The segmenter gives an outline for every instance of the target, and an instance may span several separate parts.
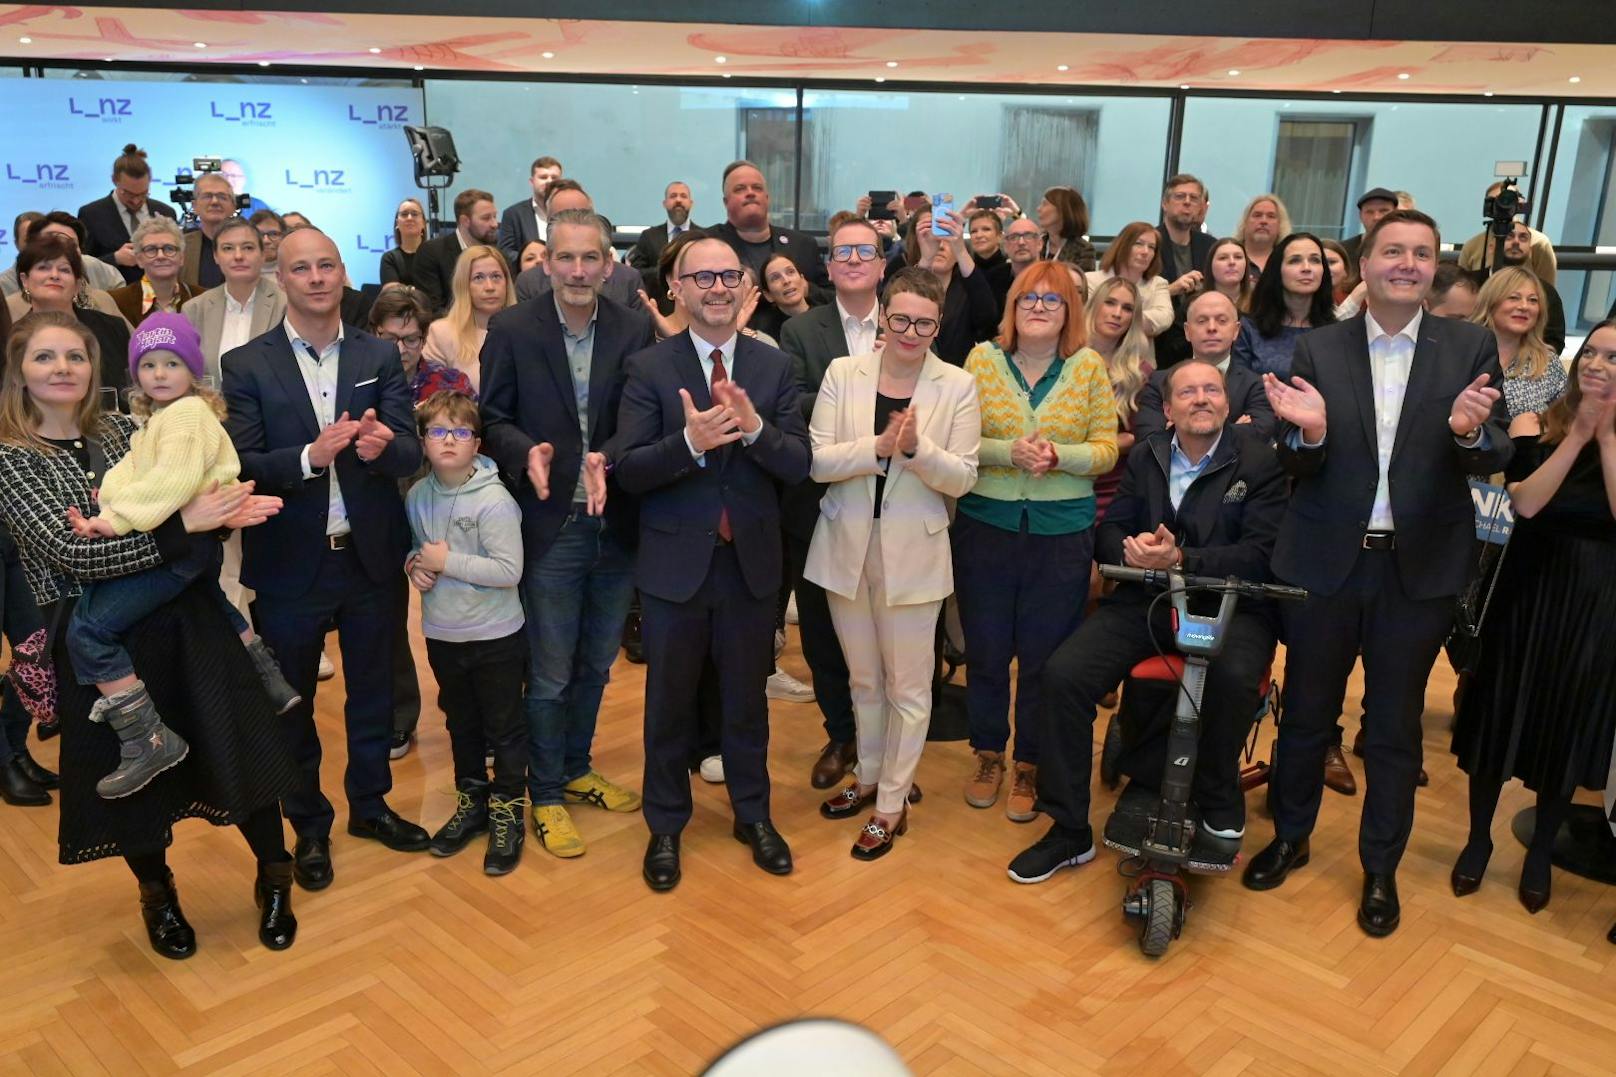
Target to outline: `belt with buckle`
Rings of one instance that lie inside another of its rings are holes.
[[[336,551],[340,551],[348,549],[351,543],[351,532],[337,535],[330,535],[326,536],[327,545],[329,550]]]
[[[1395,550],[1395,533],[1387,531],[1372,531],[1365,534],[1362,540],[1362,548],[1366,550]]]

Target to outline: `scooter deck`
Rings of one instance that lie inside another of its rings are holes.
[[[1103,840],[1108,847],[1132,856],[1148,856],[1154,859],[1165,859],[1154,853],[1146,854],[1143,847],[1161,803],[1158,793],[1135,782],[1129,782],[1106,824]],[[1212,837],[1197,825],[1189,849],[1182,852],[1184,869],[1199,874],[1227,874],[1239,861],[1239,844]]]

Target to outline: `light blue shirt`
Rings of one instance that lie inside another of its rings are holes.
[[[715,365],[711,355],[715,349],[721,352],[727,376],[732,380],[735,376],[735,357],[738,335],[733,335],[721,345],[715,346],[697,335],[692,328],[688,333],[710,391]],[[686,444],[698,466],[706,467],[705,453],[696,450],[686,429],[685,436]],[[750,432],[743,432],[740,441],[749,446],[754,443],[761,434],[763,427],[761,414],[757,428]]]
[[[300,335],[288,315],[284,321],[284,330],[289,340],[318,423],[322,429],[337,420],[335,411],[340,351],[345,332],[340,324],[336,338],[317,354],[311,344]],[[337,536],[351,533],[336,470],[333,466],[325,469],[329,474],[326,536]],[[300,456],[304,480],[312,480],[320,474],[310,465],[309,448],[306,444]]]
[[[597,300],[582,334],[575,335],[569,327],[559,299],[555,298],[555,305],[560,320],[572,378],[584,456],[589,452],[589,398],[595,331],[599,308]],[[584,483],[581,456],[580,469],[573,497],[574,504],[587,502],[587,491]]]
[[[1192,461],[1182,449],[1176,432],[1171,439],[1169,465],[1169,494],[1173,509],[1177,510],[1186,492],[1196,479],[1204,472],[1221,441],[1222,431],[1199,461]]]

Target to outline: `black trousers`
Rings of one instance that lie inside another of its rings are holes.
[[[808,551],[808,542],[789,533],[785,536],[787,581],[795,581],[800,637],[804,659],[810,670],[816,701],[824,719],[824,727],[830,740],[839,743],[848,743],[857,739],[852,705],[849,672],[831,617],[824,589],[801,575]]]
[[[1137,662],[1157,654],[1156,642],[1167,654],[1173,654],[1170,607],[1164,599],[1146,624],[1147,603],[1129,599],[1104,602],[1045,662],[1042,680],[1042,752],[1037,776],[1038,808],[1059,824],[1076,832],[1088,828],[1095,716],[1098,699],[1115,688]],[[1276,635],[1272,622],[1260,613],[1236,611],[1222,653],[1210,664],[1203,695],[1199,753],[1192,793],[1204,819],[1213,827],[1234,829],[1244,825],[1244,802],[1238,785],[1239,755],[1257,707],[1259,682],[1275,653]]]
[[[528,766],[528,724],[522,695],[529,647],[524,629],[493,640],[453,641],[426,639],[428,659],[439,687],[439,705],[446,716],[456,783],[488,781],[486,753],[493,752],[492,794],[505,798],[518,798],[524,793]]]
[[[1276,748],[1273,787],[1276,837],[1294,842],[1311,834],[1322,798],[1324,756],[1333,739],[1349,676],[1361,649],[1364,671],[1365,791],[1358,842],[1363,870],[1381,874],[1395,871],[1412,830],[1417,780],[1423,757],[1422,715],[1427,680],[1453,619],[1453,598],[1415,599],[1406,595],[1391,551],[1363,551],[1344,585],[1334,594],[1283,605],[1286,640],[1285,707]]]
[[[402,607],[398,622],[402,626],[395,639],[393,662],[394,691],[393,726],[395,734],[402,733],[415,734],[418,725],[421,711],[421,697],[417,671],[407,628],[408,616],[408,588],[401,593]]]
[[[646,658],[644,815],[652,834],[679,834],[693,811],[688,765],[698,734],[698,691],[704,665],[709,658],[716,669],[721,709],[721,749],[727,790],[737,822],[748,824],[770,818],[769,780],[766,767],[769,732],[765,687],[772,668],[775,595],[756,598],[745,583],[732,545],[721,545],[715,550],[706,580],[689,600],[677,603],[642,593],[642,636]]]

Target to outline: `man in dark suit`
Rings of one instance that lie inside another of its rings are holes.
[[[284,322],[222,358],[228,429],[242,463],[242,478],[285,500],[271,527],[244,532],[242,582],[257,591],[258,628],[304,701],[282,718],[303,779],[282,804],[297,834],[293,872],[304,889],[323,889],[333,877],[329,835],[335,812],[319,786],[321,748],[313,712],[318,664],[326,630],[338,628],[346,683],[348,833],[406,852],[427,848],[427,831],[395,814],[383,799],[391,787],[389,747],[393,725],[393,653],[395,634],[402,631],[402,565],[411,540],[397,481],[414,474],[422,457],[396,346],[341,323],[339,309],[345,271],[334,242],[311,227],[289,232],[279,249],[278,278],[288,304]]]
[[[665,222],[643,230],[627,257],[628,264],[640,271],[646,290],[663,314],[671,314],[673,307],[672,300],[667,297],[667,287],[659,271],[659,259],[668,242],[683,231],[702,231],[690,221],[693,199],[688,185],[681,181],[673,181],[667,185],[662,203],[667,217]]]
[[[725,168],[722,179],[723,201],[728,219],[707,231],[729,244],[743,263],[751,266],[759,280],[763,280],[763,269],[768,259],[777,253],[787,254],[808,281],[821,285],[829,284],[826,268],[816,240],[806,233],[771,224],[769,217],[770,198],[767,183],[760,169],[751,162],[739,159]]]
[[[1411,831],[1422,752],[1421,716],[1428,676],[1451,625],[1454,597],[1473,571],[1474,513],[1467,476],[1501,471],[1511,456],[1496,344],[1492,334],[1470,323],[1424,316],[1421,305],[1434,274],[1440,237],[1432,219],[1417,210],[1397,210],[1378,220],[1365,237],[1362,268],[1366,289],[1365,316],[1315,330],[1298,340],[1290,386],[1269,375],[1264,384],[1278,419],[1279,460],[1296,481],[1272,559],[1275,577],[1308,590],[1311,597],[1284,610],[1287,654],[1285,718],[1277,741],[1273,787],[1275,839],[1248,864],[1243,881],[1252,890],[1279,887],[1290,871],[1306,863],[1323,787],[1323,764],[1355,660],[1363,656],[1366,790],[1358,851],[1365,875],[1357,922],[1372,937],[1391,934],[1401,917],[1394,875]]]
[[[521,252],[530,242],[546,240],[549,213],[546,207],[546,195],[551,184],[562,177],[562,165],[555,157],[541,156],[534,160],[530,168],[531,197],[506,207],[500,217],[497,235],[497,244],[513,267],[519,265]]]
[[[1220,292],[1212,291],[1196,296],[1186,309],[1184,335],[1195,360],[1215,366],[1223,373],[1230,421],[1242,425],[1249,424],[1261,438],[1270,438],[1274,432],[1275,418],[1260,378],[1244,365],[1231,363],[1231,350],[1240,328],[1239,315],[1232,301]],[[1167,429],[1169,420],[1164,406],[1170,368],[1154,373],[1141,390],[1131,432],[1138,444],[1154,433]]]
[[[735,816],[734,837],[750,846],[757,866],[777,875],[792,871],[791,851],[771,822],[767,767],[768,721],[765,684],[772,668],[775,610],[782,579],[782,538],[777,484],[801,484],[809,475],[811,452],[789,357],[737,332],[742,271],[734,251],[725,242],[703,238],[683,248],[672,286],[692,328],[630,358],[616,438],[606,452],[624,491],[640,497],[640,557],[635,578],[642,597],[646,683],[644,807],[650,834],[643,875],[652,890],[670,890],[680,879],[679,835],[692,814],[688,766],[696,730],[697,690],[704,663],[710,657],[717,671],[721,697],[723,770]]]
[[[165,203],[148,197],[152,177],[145,152],[130,143],[114,163],[112,173],[113,190],[105,197],[81,206],[76,215],[87,230],[82,254],[100,258],[117,267],[127,283],[138,283],[142,274],[131,239],[136,229],[155,215],[177,220],[175,209]]]
[[[607,264],[607,275],[598,293],[631,310],[640,310],[645,307],[639,296],[642,284],[640,275],[614,259]],[[551,184],[546,197],[546,203],[551,217],[570,210],[595,214],[594,203],[581,184],[569,179],[558,179]],[[515,289],[518,301],[543,298],[551,293],[554,281],[541,263],[521,273],[515,278]],[[612,224],[601,216],[601,221],[610,236]]]
[[[648,313],[628,310],[598,294],[611,260],[610,238],[600,217],[583,210],[565,210],[550,216],[546,268],[556,284],[552,292],[493,316],[482,352],[481,408],[484,426],[484,450],[510,479],[522,512],[525,567],[522,583],[530,651],[527,705],[530,734],[529,788],[534,828],[547,850],[560,857],[580,856],[586,849],[564,805],[592,804],[610,811],[636,811],[641,799],[595,772],[590,753],[598,712],[633,593],[634,502],[606,477],[604,447],[616,433],[627,358],[655,342]]]
[[[414,268],[416,283],[434,312],[440,314],[446,311],[453,297],[453,273],[460,254],[468,247],[479,244],[494,246],[498,238],[499,227],[496,207],[491,194],[483,190],[472,188],[461,192],[454,200],[455,230],[427,241],[418,249]]]
[[[183,257],[182,279],[195,290],[203,291],[223,284],[224,277],[214,250],[214,240],[222,226],[236,216],[235,196],[228,180],[217,171],[196,176],[193,185],[193,207],[197,216],[198,228],[186,232]]]
[[[1397,193],[1382,187],[1376,187],[1367,191],[1358,199],[1356,206],[1363,231],[1343,241],[1343,246],[1349,256],[1349,268],[1356,270],[1360,261],[1362,248],[1366,235],[1375,223],[1398,207]]]
[[[1163,370],[1190,355],[1183,326],[1187,304],[1203,286],[1202,271],[1217,239],[1201,230],[1209,205],[1208,193],[1203,183],[1193,175],[1182,173],[1170,177],[1165,184],[1161,204],[1162,222],[1158,227],[1158,246],[1162,259],[1162,275],[1169,283],[1169,292],[1174,305],[1175,320],[1155,340],[1156,366]]]
[[[1222,374],[1214,364],[1189,359],[1168,371],[1166,400],[1173,426],[1138,442],[1130,452],[1121,486],[1096,534],[1096,562],[1267,582],[1270,578],[1269,561],[1286,502],[1286,479],[1266,439],[1249,426],[1228,423],[1230,408]],[[1089,818],[1093,731],[1097,703],[1136,663],[1172,646],[1173,624],[1158,589],[1125,582],[1047,659],[1043,675],[1046,728],[1037,779],[1038,809],[1051,816],[1051,831],[1012,862],[1009,875],[1019,883],[1043,882],[1060,868],[1088,862],[1096,852]],[[1226,848],[1237,849],[1244,833],[1245,807],[1238,780],[1240,752],[1256,710],[1261,679],[1276,650],[1278,618],[1270,603],[1242,600],[1207,678],[1192,794],[1202,830]],[[1159,778],[1161,767],[1135,770],[1142,777]]]
[[[813,308],[786,321],[781,333],[781,348],[792,357],[802,413],[809,420],[826,369],[835,358],[874,351],[878,321],[878,292],[882,275],[879,236],[869,222],[857,218],[841,225],[831,236],[829,274],[836,293],[835,302]],[[826,486],[809,480],[785,490],[782,501],[789,583],[795,587],[803,654],[811,672],[816,701],[822,713],[828,739],[811,771],[812,787],[823,789],[836,785],[857,761],[856,733],[846,661],[831,620],[824,588],[800,576],[819,516],[819,503]]]

